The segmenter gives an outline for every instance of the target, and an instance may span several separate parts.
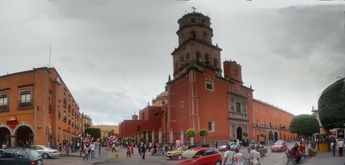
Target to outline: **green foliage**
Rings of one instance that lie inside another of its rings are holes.
[[[345,80],[344,78],[339,80],[332,84],[323,91],[318,101],[319,116],[323,127],[328,130],[330,129],[337,128],[344,128],[345,126]]]
[[[191,128],[190,128],[188,129],[187,129],[185,133],[187,137],[192,138],[190,137],[195,137],[196,136],[196,132],[195,129]]]
[[[242,133],[244,137],[248,137],[248,133],[246,132],[244,132]]]
[[[139,139],[140,142],[144,142],[145,140],[146,139],[142,136],[140,136]]]
[[[206,129],[202,128],[201,130],[200,128],[199,135],[202,137],[208,135],[208,131]]]
[[[295,116],[291,122],[290,123],[290,132],[295,133],[306,136],[311,136],[312,134],[320,131],[320,128],[319,123],[317,119],[311,115],[306,114],[302,114],[302,115]]]
[[[85,131],[85,133],[89,133],[95,140],[101,137],[101,132],[100,128],[86,128]]]
[[[261,132],[260,137],[266,138],[266,134],[262,133]]]

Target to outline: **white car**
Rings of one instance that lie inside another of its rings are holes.
[[[32,145],[31,148],[36,150],[42,157],[43,158],[45,159],[50,158],[55,158],[59,156],[60,156],[60,154],[58,150],[43,146],[44,145]]]

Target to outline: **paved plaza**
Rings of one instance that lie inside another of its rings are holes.
[[[73,153],[68,156],[64,155],[61,157],[54,159],[48,159],[44,160],[44,165],[70,165],[99,165],[121,164],[140,165],[174,165],[178,164],[178,160],[171,160],[167,159],[164,155],[156,155],[152,156],[149,152],[146,152],[146,156],[145,160],[141,159],[138,153],[137,149],[135,149],[134,156],[130,157],[126,157],[126,149],[118,148],[118,152],[113,152],[105,150],[105,148],[102,148],[101,156],[97,155],[95,159],[84,160],[80,157],[79,153]],[[308,165],[345,165],[345,157],[338,157],[340,156],[333,157],[331,152],[326,152],[324,153],[319,153],[314,157],[302,159],[302,162],[299,164]],[[270,150],[271,145],[265,145],[266,148],[268,148],[268,152],[266,156],[262,158],[262,165],[286,165],[286,158],[285,153],[271,153]],[[247,154],[247,147],[242,147],[241,152]],[[291,148],[293,146],[294,142],[290,142],[287,147]]]

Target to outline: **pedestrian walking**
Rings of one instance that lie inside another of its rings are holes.
[[[127,157],[131,157],[131,147],[129,145],[126,152],[127,156]]]
[[[224,153],[224,158],[223,165],[232,165],[233,163],[234,154],[235,154],[232,150],[228,144],[226,147],[227,151]]]
[[[133,157],[134,153],[134,149],[135,145],[133,141],[130,145],[131,150],[131,154]]]
[[[114,141],[112,144],[112,152],[115,152],[113,151],[117,152],[116,147],[116,145]]]
[[[145,159],[146,146],[144,142],[141,147],[142,157],[142,159]]]
[[[257,150],[255,146],[253,145],[251,148],[249,156],[250,165],[260,165],[261,161],[260,163],[260,154]]]
[[[101,156],[102,144],[100,142],[98,145],[99,152],[99,156]]]
[[[238,148],[237,148],[235,148],[234,162],[233,165],[245,165],[246,160],[245,160],[244,156],[241,152],[240,153]]]
[[[333,156],[335,156],[336,152],[337,142],[335,138],[332,138],[331,141],[331,147]]]
[[[338,141],[338,144],[339,156],[343,156],[344,140],[340,138]]]
[[[89,158],[88,154],[89,155],[88,153],[88,149],[86,144],[84,144],[82,150],[83,156],[83,160],[88,160],[88,156]]]
[[[93,143],[92,142],[90,146],[91,154],[91,159],[95,159],[95,144]]]
[[[143,144],[139,143],[137,146],[138,148],[138,152],[140,156],[142,156],[141,153],[141,145]]]

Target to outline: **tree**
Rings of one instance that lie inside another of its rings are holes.
[[[262,133],[261,132],[260,137],[261,137],[265,139],[266,139],[266,134]]]
[[[329,86],[323,91],[318,101],[319,117],[323,127],[327,130],[335,128],[344,128],[345,126],[345,79],[343,78],[342,78]]]
[[[243,136],[247,138],[248,137],[248,133],[246,132],[241,133],[243,134]]]
[[[290,132],[294,133],[298,133],[299,135],[306,136],[311,136],[312,134],[320,131],[320,128],[319,123],[317,119],[311,115],[306,114],[302,114],[302,115],[295,116],[290,123],[289,129],[290,127]]]
[[[85,131],[85,133],[87,133],[91,135],[94,139],[97,139],[101,137],[101,132],[100,128],[86,128]]]
[[[202,128],[201,130],[200,128],[199,135],[204,138],[204,145],[206,143],[205,139],[205,135],[206,137],[208,135],[208,131],[206,129]]]
[[[196,136],[196,132],[195,129],[191,128],[187,129],[185,133],[187,137],[191,138],[190,139],[191,145],[194,145],[194,141],[193,140],[195,139],[192,139]]]

